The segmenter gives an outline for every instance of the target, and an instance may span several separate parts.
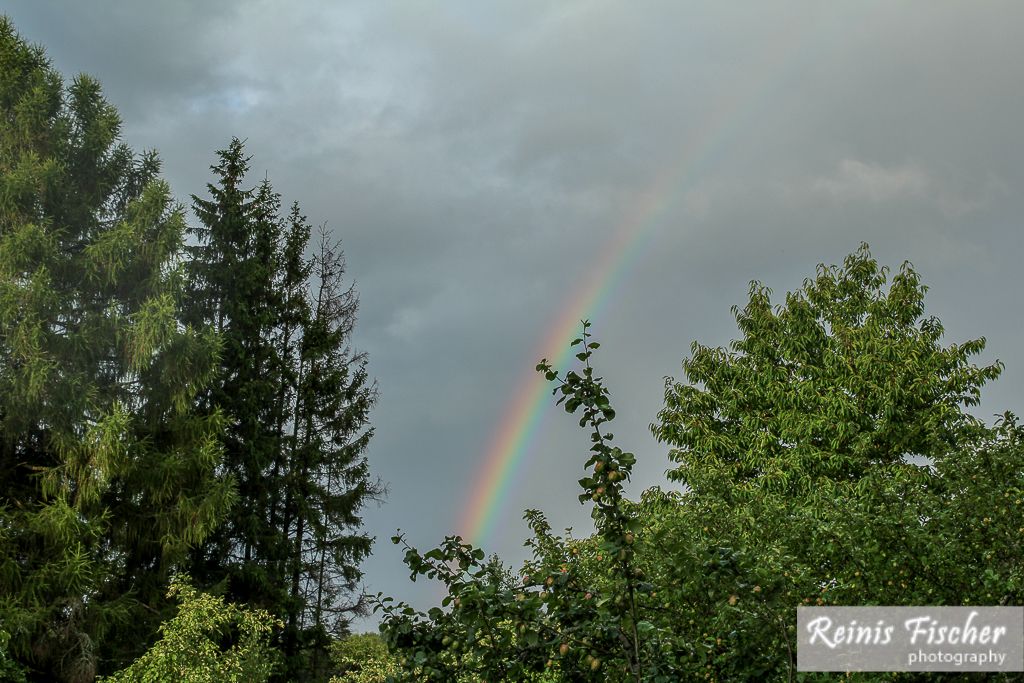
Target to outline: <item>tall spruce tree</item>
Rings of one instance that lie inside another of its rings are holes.
[[[267,504],[278,483],[266,477],[281,447],[275,409],[279,388],[273,341],[279,305],[274,282],[278,224],[275,208],[279,202],[266,182],[258,190],[241,188],[249,165],[241,142],[235,139],[228,148],[217,153],[221,162],[212,168],[218,183],[207,186],[212,199],[192,198],[200,226],[190,229],[199,244],[189,247],[190,298],[186,316],[191,324],[212,326],[219,333],[223,347],[217,379],[200,399],[201,408],[210,412],[222,411],[228,419],[225,435],[223,468],[236,479],[240,502],[228,517],[228,521],[194,552],[196,579],[225,578],[224,567],[231,567],[231,594],[235,599],[268,608],[279,605],[284,593],[272,569],[264,565],[273,552],[274,534],[268,532]]]
[[[353,285],[345,286],[345,262],[339,243],[331,241],[325,226],[321,226],[317,250],[312,262],[316,284],[310,320],[304,329],[297,386],[295,443],[291,444],[292,466],[289,470],[297,485],[285,507],[286,518],[294,518],[294,542],[289,560],[292,598],[303,605],[303,613],[289,615],[288,629],[298,628],[307,633],[311,670],[318,673],[324,664],[329,634],[343,632],[351,615],[362,610],[362,596],[356,592],[361,575],[358,564],[370,553],[372,538],[357,531],[362,521],[359,512],[367,498],[377,498],[383,491],[371,478],[364,454],[373,432],[368,426],[369,413],[376,399],[376,391],[366,372],[367,355],[354,352],[349,345],[359,303]]]
[[[341,252],[330,245],[324,232],[317,255],[306,256],[311,229],[296,204],[285,219],[280,216],[280,199],[266,180],[253,189],[244,185],[249,166],[242,141],[235,139],[219,154],[208,198],[194,197],[194,208],[201,224],[194,231],[196,241],[190,265],[193,323],[214,325],[221,333],[225,349],[218,379],[201,401],[204,410],[222,410],[228,418],[224,466],[238,481],[240,502],[226,525],[194,554],[193,576],[205,586],[221,585],[234,600],[249,602],[277,613],[287,623],[281,643],[288,664],[285,677],[300,680],[316,677],[328,643],[327,634],[344,630],[350,613],[361,608],[359,561],[369,552],[370,538],[358,530],[360,508],[381,490],[371,481],[364,453],[371,434],[367,419],[377,393],[366,372],[366,357],[349,348],[358,303],[354,289],[343,287],[344,264]]]
[[[215,373],[218,344],[216,336],[181,325],[177,311],[182,279],[178,258],[184,231],[183,211],[173,204],[154,153],[138,156],[118,140],[121,121],[94,79],[80,75],[67,87],[39,47],[26,45],[6,18],[0,18],[0,627],[10,635],[9,651],[37,680],[84,681],[125,664],[151,641],[167,604],[164,597],[168,575],[217,524],[232,501],[231,481],[216,474],[222,420],[218,411],[195,412],[195,396]]]

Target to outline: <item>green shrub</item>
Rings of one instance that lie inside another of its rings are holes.
[[[399,666],[397,658],[391,655],[386,644],[378,634],[365,633],[348,636],[334,642],[332,649],[332,658],[339,674],[331,679],[331,683],[384,683],[390,676],[394,676],[398,671]]]
[[[146,653],[127,668],[103,680],[107,683],[260,683],[268,680],[278,663],[278,655],[269,644],[272,633],[283,625],[268,613],[225,602],[223,598],[198,591],[190,585],[187,578],[177,577],[172,582],[168,595],[177,598],[180,603],[178,615],[160,626],[162,638]]]

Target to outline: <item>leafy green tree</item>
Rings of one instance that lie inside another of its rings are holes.
[[[921,471],[908,457],[936,461],[960,451],[982,425],[963,409],[977,404],[983,384],[999,375],[1001,364],[977,368],[968,361],[984,349],[984,338],[945,348],[939,344],[944,329],[936,318],[923,318],[925,290],[915,269],[905,263],[886,292],[887,268],[880,268],[864,245],[839,268],[820,266],[817,277],[786,297],[785,305],[772,309],[767,288],[753,282],[749,304],[735,315],[744,338],[733,343],[730,350],[693,345],[693,355],[683,363],[687,382],[668,382],[660,423],[652,427],[657,438],[673,446],[670,457],[679,464],[668,476],[685,484],[697,494],[743,497],[753,491],[784,497],[800,496],[824,505],[882,467],[904,472]]]
[[[196,393],[212,378],[218,346],[215,336],[181,325],[178,314],[183,217],[159,175],[156,154],[136,155],[119,141],[120,119],[95,80],[81,75],[66,86],[41,49],[24,43],[6,18],[0,20],[0,579],[0,622],[10,634],[10,654],[40,677],[81,682],[144,649],[164,608],[167,573],[216,526],[232,499],[231,481],[215,475],[222,418],[216,410],[201,415],[192,410]]]
[[[331,653],[332,660],[338,672],[335,676],[331,678],[331,683],[385,683],[389,677],[396,675],[399,669],[398,659],[391,655],[386,645],[379,635],[372,633],[350,635],[337,640],[332,644]]]
[[[613,437],[604,426],[615,417],[607,389],[591,367],[590,358],[599,345],[589,337],[589,323],[583,322],[583,335],[572,342],[583,365],[581,371],[570,370],[562,377],[544,360],[536,368],[556,383],[555,392],[568,413],[580,413],[579,425],[590,429],[591,445],[587,476],[581,479],[579,501],[591,504],[596,533],[589,545],[554,536],[541,512],[529,511],[525,514],[535,536],[527,543],[535,557],[523,567],[522,583],[516,583],[497,560],[484,561],[484,553],[454,537],[424,554],[406,545],[405,561],[414,580],[417,576],[441,579],[449,591],[441,606],[420,614],[406,604],[381,598],[377,606],[385,612],[381,628],[391,648],[403,655],[403,675],[410,680],[653,680],[660,676],[671,677],[674,671],[671,661],[659,655],[666,643],[649,618],[644,600],[654,591],[635,562],[635,544],[642,525],[622,495],[622,487],[629,478],[636,457],[610,444]],[[405,544],[400,534],[391,540]]]
[[[191,586],[186,576],[176,576],[171,584],[168,596],[181,602],[178,613],[160,627],[162,637],[153,647],[128,667],[100,681],[107,683],[164,683],[172,680],[187,683],[220,683],[230,681],[262,683],[269,679],[278,662],[279,654],[271,645],[271,636],[282,624],[264,610],[255,610],[224,602],[223,597],[200,592]]]
[[[232,599],[260,606],[280,616],[286,624],[281,638],[288,678],[325,678],[331,633],[343,633],[352,614],[363,609],[359,563],[369,552],[371,539],[359,530],[361,506],[382,492],[371,479],[364,452],[373,433],[367,421],[377,393],[366,372],[366,355],[352,351],[350,343],[359,301],[353,288],[344,284],[344,256],[323,229],[316,252],[307,257],[311,229],[296,204],[285,219],[280,216],[280,199],[266,180],[253,189],[244,185],[249,166],[242,142],[234,138],[213,169],[216,182],[208,185],[209,199],[193,198],[198,219],[190,264],[191,322],[217,328],[226,346],[217,380],[200,402],[204,409],[229,415],[224,466],[237,480],[242,501],[221,530],[194,553],[193,574],[202,587],[223,583]]]
[[[593,425],[595,415],[609,418],[606,390],[589,370],[590,343],[584,334],[583,371],[560,378],[544,362],[538,367],[556,382],[568,411],[583,409],[594,446],[580,500],[594,502],[595,534],[585,539],[553,535],[540,512],[528,511],[534,556],[524,567],[521,587],[506,579],[499,564],[454,536],[425,554],[407,546],[405,560],[414,577],[440,578],[450,597],[424,614],[382,597],[382,632],[403,666],[399,680],[528,680],[539,675],[555,680],[831,680],[829,676],[796,671],[794,608],[809,604],[1023,604],[1020,554],[1024,537],[1024,434],[1011,413],[989,427],[965,411],[979,400],[981,387],[999,374],[1001,363],[979,367],[970,360],[983,349],[983,339],[944,347],[940,322],[924,316],[924,287],[913,268],[905,264],[891,280],[863,246],[839,267],[819,267],[817,276],[773,308],[768,291],[754,282],[748,306],[735,312],[742,336],[726,350],[694,345],[683,382],[669,381],[655,434],[673,447],[670,480],[686,484],[682,491],[647,490],[633,503],[610,489],[633,463],[601,448],[612,437]],[[863,674],[858,680],[917,680],[915,674]]]
[[[1021,596],[1013,549],[1020,542],[1003,526],[996,542],[993,510],[983,513],[978,503],[1000,500],[1011,524],[1023,521],[1014,502],[1020,486],[1018,432],[1011,415],[994,431],[965,411],[979,400],[982,385],[1000,374],[1001,364],[978,367],[969,360],[983,349],[983,339],[946,347],[941,344],[942,326],[936,319],[924,317],[924,288],[915,269],[905,263],[887,288],[888,274],[863,246],[839,267],[819,267],[817,277],[786,297],[785,306],[771,307],[768,291],[755,282],[748,306],[735,314],[743,337],[727,350],[693,345],[693,355],[683,363],[687,381],[667,383],[666,405],[653,432],[674,447],[670,457],[679,464],[668,476],[687,485],[674,543],[725,554],[736,586],[733,617],[721,623],[730,632],[754,633],[770,613],[776,622],[797,604],[990,604],[997,599],[1017,604]],[[760,644],[760,663],[733,647],[717,669],[722,675],[758,665],[778,674],[771,661],[795,664],[791,640],[780,635],[773,642]],[[696,607],[702,602],[699,585],[678,601]],[[983,593],[969,577],[991,576],[991,583]],[[984,480],[977,476],[981,464],[1002,476]],[[965,535],[963,524],[987,530]],[[969,550],[961,545],[965,536],[974,542]]]

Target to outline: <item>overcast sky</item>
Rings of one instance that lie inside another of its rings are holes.
[[[1024,196],[1024,2],[710,2],[516,1],[414,2],[99,1],[10,0],[2,5],[24,37],[45,46],[57,69],[96,76],[124,119],[124,139],[136,149],[156,148],[178,199],[204,191],[215,152],[235,136],[248,140],[253,182],[266,174],[287,203],[298,200],[313,223],[326,222],[341,240],[363,303],[354,343],[367,353],[381,392],[369,460],[391,490],[385,504],[366,510],[366,526],[379,540],[366,564],[367,587],[428,607],[440,594],[428,584],[411,583],[390,537],[398,527],[423,551],[456,531],[488,445],[550,330],[570,310],[574,288],[591,279],[609,245],[626,235],[637,250],[612,274],[592,329],[603,345],[596,360],[618,408],[617,441],[640,458],[630,494],[664,481],[667,451],[648,434],[662,400],[664,375],[677,376],[692,341],[722,346],[738,335],[729,306],[745,304],[750,279],[765,281],[779,301],[822,263],[838,263],[865,240],[878,260],[895,268],[910,259],[929,287],[926,309],[945,323],[947,344],[985,335],[989,344],[982,361],[1004,360],[1004,377],[988,388],[979,415],[1024,410],[1024,326],[1021,315]],[[519,564],[527,531],[520,514],[528,506],[546,510],[554,527],[589,530],[589,511],[574,500],[589,439],[569,417],[550,407],[485,548]]]

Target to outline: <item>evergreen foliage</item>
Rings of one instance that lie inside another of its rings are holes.
[[[222,420],[219,410],[194,411],[196,394],[215,376],[218,343],[214,334],[181,325],[178,314],[182,277],[179,257],[184,231],[184,218],[159,176],[156,154],[137,155],[119,141],[120,119],[95,80],[81,75],[66,86],[40,49],[24,43],[6,18],[0,19],[0,622],[10,635],[8,651],[37,677],[81,682],[132,658],[145,647],[167,605],[164,595],[168,573],[216,526],[233,499],[230,480],[215,473]]]
[[[207,410],[221,410],[230,418],[224,443],[224,468],[237,479],[240,499],[227,524],[195,552],[191,570],[201,586],[223,584],[232,599],[264,608],[280,616],[286,624],[281,642],[290,678],[321,677],[328,665],[329,634],[343,632],[351,615],[362,609],[359,563],[369,552],[371,539],[359,530],[361,506],[382,491],[370,478],[364,452],[372,433],[367,420],[377,393],[366,372],[366,356],[350,349],[358,302],[353,287],[344,285],[344,257],[323,228],[314,254],[306,256],[311,230],[296,204],[285,219],[280,216],[280,199],[265,179],[255,189],[244,186],[249,164],[242,142],[234,138],[212,168],[216,181],[208,186],[209,198],[194,197],[194,209],[200,221],[189,265],[191,300],[188,317],[194,324],[213,326],[222,336],[225,349],[217,381],[199,402]]]

